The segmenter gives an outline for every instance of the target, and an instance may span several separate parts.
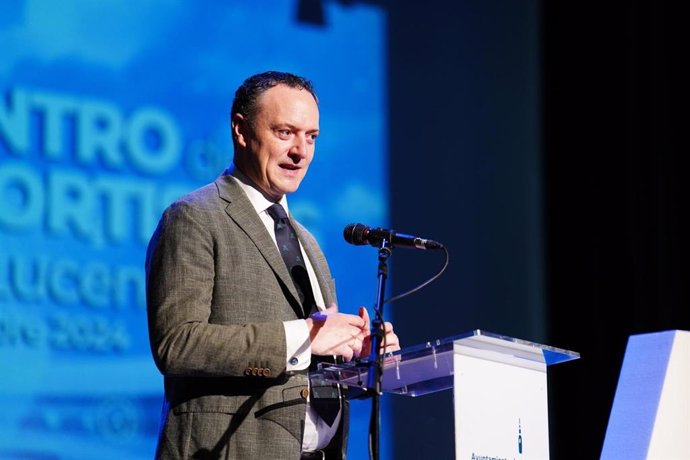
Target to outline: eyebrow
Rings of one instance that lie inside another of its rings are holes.
[[[300,131],[300,129],[296,126],[290,123],[286,122],[284,123],[277,123],[271,128],[274,129],[281,129],[279,128],[285,127],[289,128],[293,130]],[[313,129],[307,130],[304,132],[309,133],[319,132],[321,128],[315,128]]]

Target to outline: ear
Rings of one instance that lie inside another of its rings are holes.
[[[247,148],[249,124],[243,115],[239,113],[235,113],[232,117],[231,122],[231,129],[233,137],[238,145],[244,148]]]

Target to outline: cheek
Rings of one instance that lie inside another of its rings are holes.
[[[277,164],[281,163],[286,158],[289,151],[289,147],[285,147],[281,145],[275,145],[266,153],[266,161],[270,163]]]
[[[262,166],[264,171],[268,172],[272,170],[275,170],[279,168],[280,160],[281,157],[279,155],[271,154],[266,154],[262,159]]]
[[[315,149],[313,147],[307,156],[306,155],[306,160],[307,164],[309,164],[313,161],[315,153]]]
[[[307,171],[310,167],[313,157],[306,157],[301,163],[301,168],[302,166],[301,172],[302,170],[302,176],[306,175]]]

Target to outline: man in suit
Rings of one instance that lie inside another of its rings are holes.
[[[314,458],[345,459],[348,407],[339,387],[321,387],[309,382],[308,371],[318,357],[340,357],[346,361],[366,354],[370,348],[369,316],[363,307],[358,315],[341,314],[337,310],[334,284],[326,260],[313,236],[289,216],[286,195],[297,190],[311,163],[319,130],[318,102],[311,83],[302,77],[280,72],[267,72],[249,77],[236,92],[231,122],[234,150],[233,164],[220,178],[173,203],[165,212],[149,244],[146,261],[149,332],[154,360],[165,378],[165,402],[157,458],[308,459]],[[388,352],[399,348],[397,337],[388,322],[385,337]]]

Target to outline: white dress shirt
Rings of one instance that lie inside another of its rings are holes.
[[[287,351],[286,362],[286,368],[288,372],[307,369],[311,363],[311,346],[308,328],[304,319],[283,322],[286,338]],[[341,413],[340,412],[331,427],[327,425],[316,413],[307,399],[307,406],[304,435],[302,445],[302,451],[311,451],[326,447],[335,434],[340,422]],[[242,172],[233,165],[229,169],[230,174],[244,191],[264,224],[277,247],[273,219],[266,210],[275,203],[267,199]],[[314,270],[300,243],[303,259],[305,263],[317,308],[321,310],[325,309],[323,295],[318,284]],[[283,196],[279,202],[289,216],[287,197]]]

